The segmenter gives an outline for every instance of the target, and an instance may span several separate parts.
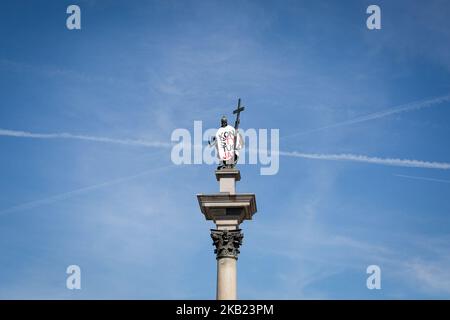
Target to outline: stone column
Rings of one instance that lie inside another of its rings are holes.
[[[217,263],[217,281],[216,298],[219,300],[233,300],[237,299],[237,261],[239,253],[239,248],[242,243],[243,235],[239,227],[244,220],[252,220],[253,215],[257,212],[255,195],[251,193],[236,193],[236,182],[241,180],[240,170],[227,168],[215,172],[216,178],[219,183],[219,193],[209,194],[197,194],[199,205],[202,212],[207,220],[211,220],[216,224],[216,229],[211,229],[211,237],[215,246],[215,251]]]
[[[239,248],[242,243],[243,235],[240,229],[230,230],[221,230],[211,229],[211,237],[216,248],[215,250],[217,262],[217,283],[216,300],[237,300],[237,264],[238,254],[240,253]]]

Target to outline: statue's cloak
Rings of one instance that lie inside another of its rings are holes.
[[[219,128],[216,134],[215,138],[217,154],[218,158],[222,161],[234,160],[235,149],[236,151],[236,155],[239,156],[238,150],[242,149],[243,145],[243,140],[241,135],[238,130],[236,142],[236,148],[234,148],[235,138],[236,133],[235,129],[231,126],[227,125],[228,126]]]

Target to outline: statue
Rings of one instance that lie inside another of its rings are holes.
[[[217,170],[221,170],[225,168],[234,168],[238,162],[239,156],[239,150],[241,150],[244,145],[243,139],[241,134],[239,133],[238,129],[240,121],[240,112],[246,108],[240,106],[240,98],[238,101],[238,108],[232,112],[237,115],[234,129],[232,126],[228,125],[228,121],[226,117],[222,115],[221,122],[221,128],[219,128],[216,134],[209,143],[210,147],[215,146],[220,163]]]

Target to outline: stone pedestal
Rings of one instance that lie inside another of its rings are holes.
[[[241,177],[240,175],[240,171],[235,169],[223,169],[221,170],[216,170],[215,174],[216,176],[217,181],[219,181],[219,190],[222,194],[223,193],[235,194],[236,190],[236,181],[240,181]]]
[[[219,300],[233,300],[237,299],[237,260],[240,252],[239,249],[242,243],[243,235],[238,226],[245,220],[251,220],[254,213],[256,213],[256,200],[254,194],[240,193],[236,193],[235,183],[241,179],[239,170],[235,169],[223,169],[216,171],[216,178],[219,182],[219,187],[220,193],[214,194],[198,194],[197,196],[201,210],[207,220],[212,220],[216,225],[216,229],[211,229],[211,236],[214,245],[217,262],[217,285],[216,298]]]

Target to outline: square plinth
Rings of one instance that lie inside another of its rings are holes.
[[[215,173],[217,181],[221,181],[219,180],[225,178],[227,179],[230,178],[235,180],[236,181],[240,181],[241,177],[240,172],[238,169],[232,168],[223,168],[225,169],[216,170]]]
[[[257,211],[255,194],[233,194],[221,193],[219,194],[198,194],[197,196],[200,207],[201,210],[207,220],[212,220],[216,221],[225,220],[237,220],[239,224],[244,220],[251,220],[253,215]]]
[[[226,169],[216,170],[215,173],[217,181],[219,181],[219,190],[222,194],[222,192],[226,192],[231,194],[235,194],[236,192],[236,182],[241,180],[240,172],[239,170],[231,168],[224,168]]]

